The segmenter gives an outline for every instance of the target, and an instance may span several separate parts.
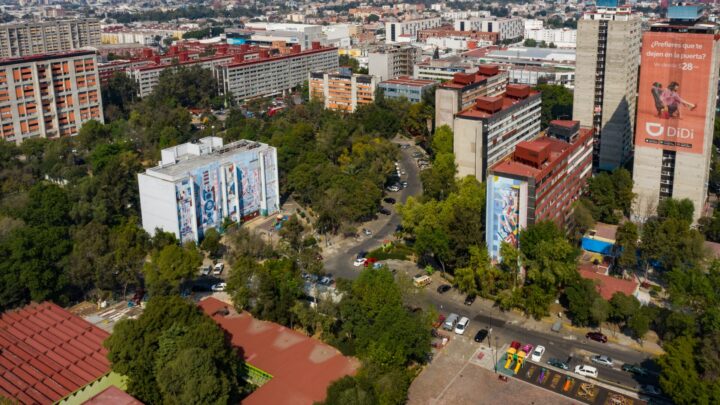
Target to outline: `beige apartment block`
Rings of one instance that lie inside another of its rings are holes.
[[[595,170],[612,170],[625,164],[632,156],[633,131],[635,120],[638,72],[640,57],[641,31],[641,16],[632,12],[630,7],[623,6],[616,8],[598,8],[594,11],[585,13],[578,22],[576,68],[573,114],[573,119],[579,121],[583,127],[592,127],[595,131],[595,146],[593,164]]]
[[[0,58],[19,57],[52,52],[68,51],[90,46],[96,46],[101,44],[100,22],[95,19],[74,19],[53,21],[9,23],[0,25]]]

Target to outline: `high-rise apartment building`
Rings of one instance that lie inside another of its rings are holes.
[[[386,45],[371,51],[368,55],[368,60],[369,74],[377,77],[382,81],[392,79],[403,76],[412,76],[414,71],[414,67],[421,59],[421,49],[410,45]]]
[[[459,177],[470,175],[474,176],[480,181],[485,178],[488,168],[510,154],[519,142],[530,140],[540,133],[541,94],[528,86],[509,84],[502,95],[492,97],[488,96],[478,97],[475,104],[455,115],[453,149],[455,154]]]
[[[582,194],[587,180],[592,174],[592,129],[581,128],[578,121],[556,120],[551,122],[546,135],[532,140],[518,143],[511,155],[491,167],[488,171],[486,201],[486,244],[492,260],[500,260],[500,244],[505,241],[516,247],[519,230],[543,220],[551,220],[562,227],[568,224],[572,211],[572,205]]]
[[[372,103],[375,98],[375,91],[377,84],[377,80],[374,76],[362,74],[353,74],[349,68],[340,68],[342,69],[323,72],[311,72],[309,75],[309,95],[311,99],[315,99],[323,101],[325,108],[338,111],[349,112],[354,112],[358,106]]]
[[[35,137],[57,138],[55,137],[76,135],[83,123],[92,119],[103,122],[103,111],[96,55],[94,51],[72,51],[0,60],[0,139],[20,144],[24,139]]]
[[[189,241],[198,242],[210,228],[220,229],[227,218],[237,223],[260,215],[270,215],[276,213],[280,207],[277,158],[276,148],[265,144],[243,140],[224,145],[221,137],[205,137],[195,142],[183,144],[163,149],[159,165],[138,174],[138,182],[143,228],[152,235],[158,229],[175,234],[182,243]]]
[[[629,5],[620,7],[600,7],[583,15],[578,22],[576,68],[573,113],[573,119],[580,121],[581,125],[592,127],[595,135],[594,170],[612,170],[625,164],[631,157],[636,105],[638,66],[640,59],[641,16],[633,13]]]
[[[99,20],[93,19],[76,19],[74,20],[66,20],[35,22],[9,23],[0,25],[0,58],[19,57],[45,53],[75,50],[84,47],[101,45],[101,33]]]
[[[455,73],[452,79],[439,85],[435,93],[435,123],[436,127],[447,125],[452,128],[455,114],[473,105],[478,97],[494,97],[504,93],[508,82],[508,72],[500,71],[497,65],[480,65],[475,73]]]
[[[642,61],[641,65],[633,177],[636,196],[633,208],[634,219],[642,221],[655,214],[659,201],[666,198],[687,199],[693,201],[695,222],[703,213],[707,195],[713,142],[718,78],[720,67],[720,32],[716,24],[700,22],[701,10],[696,6],[670,7],[668,13],[669,21],[655,24],[643,36]]]
[[[492,17],[486,18],[474,18],[454,21],[453,29],[460,31],[477,31],[498,33],[498,41],[511,40],[518,40],[523,38],[525,25],[523,19],[518,17],[508,18],[502,18]]]

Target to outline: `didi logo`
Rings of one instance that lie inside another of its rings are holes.
[[[645,126],[645,129],[648,135],[655,137],[662,135],[664,131],[664,126],[661,124],[657,123],[647,122]]]
[[[675,127],[666,127],[662,124],[658,123],[647,122],[645,126],[646,133],[651,136],[656,137],[663,135],[667,136],[669,138],[685,139],[687,140],[694,139],[694,130],[689,128]]]

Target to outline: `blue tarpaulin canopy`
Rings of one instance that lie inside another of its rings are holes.
[[[606,256],[611,256],[613,252],[612,251],[614,244],[610,242],[600,240],[586,237],[582,238],[582,249],[591,252],[599,253]]]

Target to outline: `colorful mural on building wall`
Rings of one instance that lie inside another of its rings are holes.
[[[237,222],[239,218],[239,208],[237,184],[237,177],[235,164],[231,163],[230,164],[223,166],[224,175],[226,191],[227,205],[227,214],[231,219],[232,221]]]
[[[196,179],[199,188],[200,212],[200,220],[198,225],[199,231],[204,234],[205,231],[211,228],[219,228],[221,224],[222,214],[219,181],[218,173],[219,169],[217,164],[212,164],[200,169]]]
[[[506,242],[516,247],[519,228],[519,215],[520,195],[519,191],[520,181],[508,178],[496,176],[492,176],[489,180],[489,184],[487,198],[487,223],[486,240],[489,254],[493,260],[500,260],[500,247],[502,242]]]
[[[192,190],[193,184],[192,179],[188,178],[176,183],[176,194],[178,213],[180,242],[195,241],[193,220],[195,215],[195,210],[193,205]]]

